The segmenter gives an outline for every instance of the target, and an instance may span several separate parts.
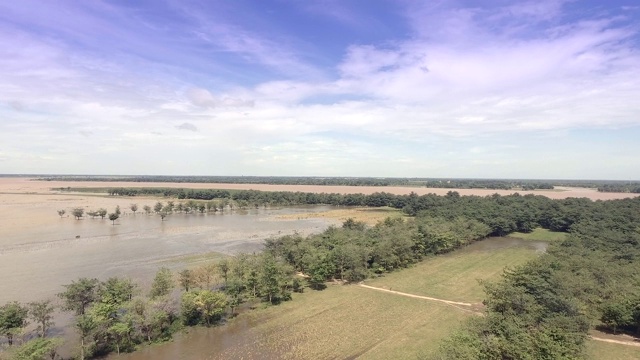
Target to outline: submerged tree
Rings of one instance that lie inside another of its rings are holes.
[[[46,301],[32,302],[28,304],[29,316],[37,325],[37,329],[39,333],[39,336],[43,338],[46,337],[47,330],[53,326],[54,324],[52,320],[53,318],[53,313],[55,309],[50,300],[44,300]]]
[[[82,208],[74,208],[72,211],[73,216],[78,220],[82,217],[83,217],[84,213],[84,209]]]
[[[100,216],[103,220],[107,214],[107,210],[103,208],[100,208],[97,212],[98,216]]]
[[[130,208],[134,215],[135,215],[138,209],[138,205],[136,204],[132,204],[131,203]]]
[[[113,221],[112,222],[112,225],[115,225],[115,221],[119,218],[119,214],[117,213],[110,213],[109,216],[109,220]]]
[[[154,206],[154,208],[153,208],[156,213],[159,213],[163,208],[163,204],[161,202],[157,202]]]
[[[66,210],[62,209],[57,211],[58,215],[62,218],[63,216],[66,212]]]
[[[14,336],[20,332],[27,324],[28,309],[15,301],[0,307],[0,333],[7,337],[9,346],[13,345]]]

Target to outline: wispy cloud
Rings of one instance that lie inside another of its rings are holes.
[[[198,131],[198,128],[194,125],[190,123],[185,122],[181,124],[175,127],[180,130],[184,130],[196,132]]]
[[[0,141],[3,145],[1,172],[94,172],[106,169],[113,173],[166,172],[166,163],[181,164],[169,170],[178,173],[211,173],[212,154],[223,148],[226,154],[214,174],[445,176],[486,176],[535,177],[538,172],[553,177],[602,177],[599,169],[620,178],[639,177],[640,159],[606,156],[620,151],[613,145],[584,146],[595,139],[578,131],[594,129],[621,137],[640,134],[639,32],[630,10],[608,8],[597,13],[575,8],[579,2],[551,1],[520,1],[492,7],[462,6],[460,2],[407,3],[404,30],[382,42],[359,41],[359,35],[345,34],[347,44],[336,58],[329,55],[321,61],[307,52],[322,32],[299,23],[253,26],[249,20],[238,21],[233,11],[249,11],[247,19],[263,19],[267,8],[235,8],[233,3],[219,4],[223,9],[214,12],[203,3],[161,1],[154,6],[97,2],[78,4],[71,2],[33,12],[34,4],[7,3],[0,5],[0,121]],[[359,14],[351,4],[331,3],[305,11],[322,12],[328,26],[339,23],[355,29],[388,19],[384,13]],[[568,158],[576,164],[570,172],[560,155],[578,149]],[[640,150],[640,145],[630,140],[620,141],[632,153]],[[94,158],[100,158],[106,165],[97,170]],[[525,159],[531,167],[523,171],[519,163]],[[131,165],[138,157],[145,167]],[[146,152],[156,155],[153,159],[143,159]],[[541,153],[549,162],[537,161]]]

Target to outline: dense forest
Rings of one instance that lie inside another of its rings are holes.
[[[550,247],[545,255],[521,267],[507,271],[500,283],[486,285],[486,316],[472,320],[442,346],[438,359],[579,359],[585,357],[584,346],[590,328],[597,326],[615,333],[622,332],[640,335],[640,198],[600,202],[591,202],[571,198],[568,202],[553,202],[548,211],[539,213],[539,226],[553,225],[555,218],[570,234],[565,242]]]

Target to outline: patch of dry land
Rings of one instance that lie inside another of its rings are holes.
[[[341,224],[345,221],[350,218],[356,221],[363,222],[369,225],[374,225],[388,218],[399,218],[406,217],[401,210],[389,208],[350,208],[346,209],[337,209],[320,212],[313,212],[279,215],[277,219],[297,220],[319,218],[333,221],[337,224]]]
[[[459,189],[391,186],[328,186],[304,185],[239,184],[211,183],[175,183],[153,182],[97,182],[89,181],[85,182],[59,181],[33,181],[27,178],[0,178],[0,192],[16,192],[51,193],[50,188],[72,187],[76,188],[83,187],[91,188],[100,187],[160,187],[208,189],[247,190],[274,191],[294,191],[316,193],[329,193],[352,194],[357,193],[368,194],[383,192],[399,195],[405,195],[413,192],[419,195],[430,194],[444,195],[450,191],[456,191],[462,195],[472,195],[485,196],[494,194],[507,195],[515,193],[542,195],[554,199],[561,199],[571,197],[584,197],[594,200],[603,200],[627,198],[637,196],[637,194],[623,193],[603,193],[591,188],[567,187],[558,187],[553,190],[539,190],[529,191],[477,189]]]

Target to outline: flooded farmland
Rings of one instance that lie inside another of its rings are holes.
[[[136,280],[149,279],[161,265],[176,268],[184,266],[186,257],[213,252],[227,254],[260,251],[264,239],[294,233],[307,234],[324,230],[331,222],[319,219],[279,220],[275,216],[300,212],[308,212],[310,208],[264,209],[255,209],[212,214],[172,214],[163,221],[157,216],[140,213],[133,215],[130,210],[113,224],[107,219],[91,219],[75,220],[72,216],[58,217],[51,203],[52,196],[32,195],[10,196],[23,198],[24,203],[7,202],[6,195],[0,195],[0,213],[5,220],[0,236],[0,272],[11,275],[3,279],[0,294],[0,303],[16,300],[24,302],[51,297],[63,289],[61,285],[69,283],[79,277],[96,277],[102,280],[112,276],[128,276]],[[56,199],[64,202],[82,204],[86,199]],[[103,199],[106,207],[113,211],[115,199]],[[119,199],[123,210],[130,200]],[[324,210],[330,207],[314,207],[313,211]],[[100,203],[100,198],[89,201]]]

